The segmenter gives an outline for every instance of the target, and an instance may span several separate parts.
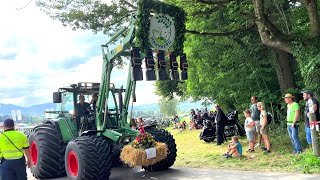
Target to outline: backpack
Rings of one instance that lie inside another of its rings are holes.
[[[271,113],[268,112],[267,115],[267,124],[270,124],[272,120],[272,116]]]

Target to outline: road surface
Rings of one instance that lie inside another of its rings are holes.
[[[169,169],[165,171],[155,172],[147,172],[139,168],[134,168],[118,167],[112,169],[110,180],[249,180],[253,179],[256,180],[320,180],[320,174],[303,174],[289,173],[267,172],[242,171],[234,170],[208,169],[187,168],[175,167]],[[28,176],[28,180],[36,180],[31,174],[29,171]],[[68,177],[53,179],[51,180],[68,180]]]

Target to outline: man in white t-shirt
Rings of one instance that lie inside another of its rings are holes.
[[[312,143],[310,128],[310,125],[309,125],[311,117],[312,118],[314,118],[314,121],[319,121],[319,102],[313,97],[314,95],[312,91],[307,90],[302,92],[303,94],[303,98],[306,102],[305,109],[305,128],[307,143],[308,143],[310,147]]]

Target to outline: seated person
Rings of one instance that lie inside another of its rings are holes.
[[[89,115],[90,113],[90,104],[86,102],[85,101],[85,97],[82,95],[80,95],[79,98],[79,103],[77,105],[77,109],[78,117],[85,116]]]
[[[238,157],[242,156],[242,146],[238,140],[238,137],[237,136],[233,136],[232,138],[232,142],[228,145],[228,151],[222,156],[225,156],[225,158],[231,158],[232,156],[237,157]]]

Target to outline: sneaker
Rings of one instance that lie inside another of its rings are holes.
[[[229,154],[228,153],[224,153],[224,154],[221,155],[223,156],[228,156]]]
[[[255,150],[249,149],[245,152],[250,153],[255,152]]]
[[[232,158],[232,155],[229,154],[224,157],[226,158]]]
[[[255,146],[256,148],[260,146],[260,144],[258,142]]]
[[[297,155],[303,154],[302,153],[302,151],[298,151],[294,154]]]
[[[294,155],[297,153],[296,151],[292,151],[291,154]]]
[[[268,149],[265,147],[261,147],[261,150],[266,151]]]

